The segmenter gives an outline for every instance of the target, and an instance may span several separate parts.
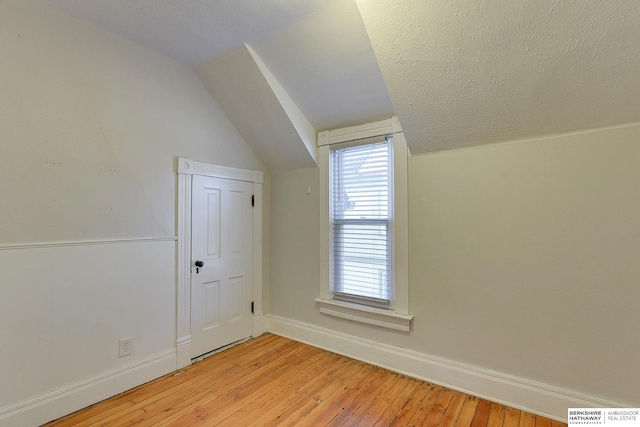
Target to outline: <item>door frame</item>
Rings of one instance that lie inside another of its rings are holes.
[[[176,322],[176,350],[177,370],[191,364],[191,231],[192,176],[197,175],[251,182],[253,186],[254,201],[253,216],[253,243],[252,258],[253,272],[252,295],[254,306],[251,335],[256,336],[261,335],[265,330],[262,302],[262,197],[263,171],[241,169],[200,162],[185,158],[177,158],[178,187],[177,214],[177,269]]]

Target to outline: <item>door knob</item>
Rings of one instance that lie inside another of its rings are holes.
[[[196,270],[196,274],[199,274],[199,270],[204,266],[204,262],[200,260],[196,261],[195,262]]]

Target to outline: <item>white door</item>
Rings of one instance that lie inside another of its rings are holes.
[[[250,336],[252,321],[251,307],[252,291],[252,184],[248,182],[194,175],[192,186],[192,229],[191,306],[192,358]]]

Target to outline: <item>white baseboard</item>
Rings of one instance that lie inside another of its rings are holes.
[[[63,387],[56,390],[4,408],[0,408],[0,427],[30,427],[39,425],[58,418],[125,391],[174,371],[176,367],[176,351],[172,349],[157,354],[131,365],[105,373],[87,380]]]
[[[267,319],[267,330],[272,333],[286,337],[397,372],[529,412],[563,422],[567,422],[567,409],[577,407],[622,407],[629,406],[586,395],[567,389],[515,376],[476,367],[410,350],[384,344],[278,316],[269,315]]]

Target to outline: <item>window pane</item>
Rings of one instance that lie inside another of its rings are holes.
[[[358,219],[389,218],[389,142],[380,143],[332,151],[332,171],[333,219],[339,219],[349,218]]]
[[[387,300],[389,299],[389,225],[387,220],[367,223],[334,223],[333,228],[334,252],[334,290],[337,292]]]
[[[391,296],[390,265],[390,211],[391,191],[390,141],[383,141],[378,143],[332,150],[330,157],[330,213],[332,232],[332,290],[337,293],[379,300],[390,301]]]

